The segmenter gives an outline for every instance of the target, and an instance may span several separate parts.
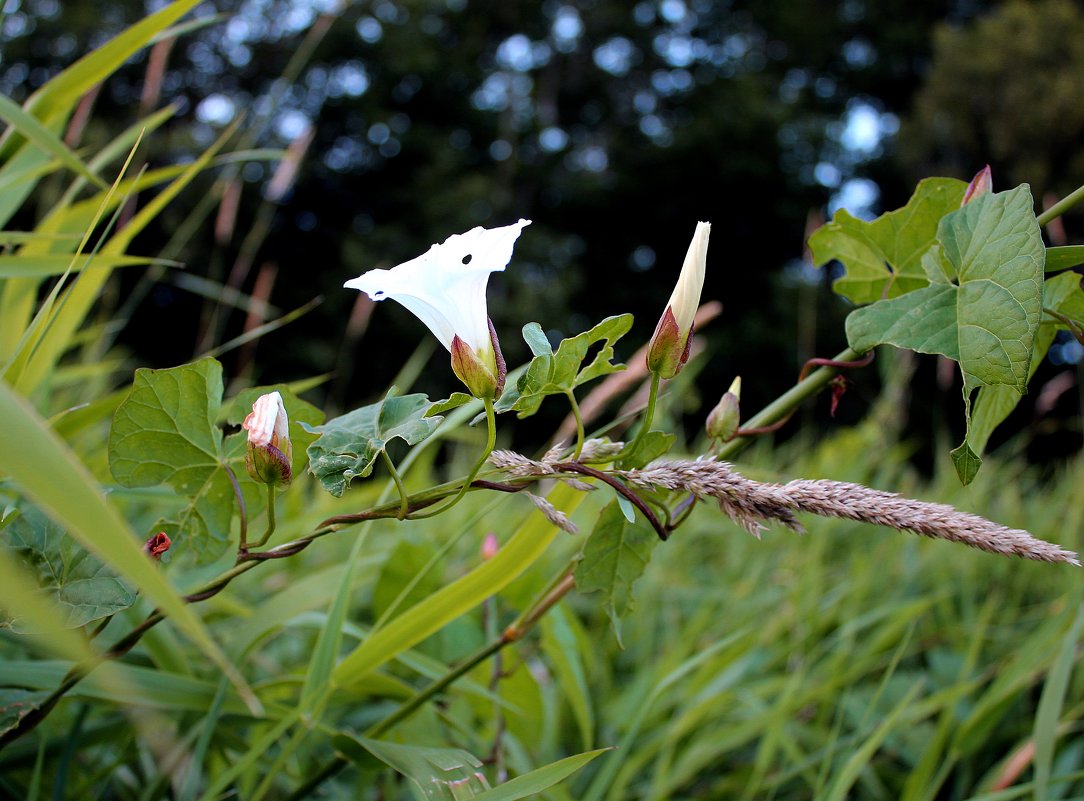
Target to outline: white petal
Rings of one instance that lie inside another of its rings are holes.
[[[241,426],[248,432],[248,441],[253,445],[260,447],[265,447],[273,443],[273,437],[281,441],[289,436],[288,417],[280,393],[276,391],[259,396],[253,406],[253,411],[245,419]]]
[[[416,315],[450,351],[453,338],[457,335],[476,351],[487,351],[490,345],[485,292],[490,273],[504,270],[510,260],[515,242],[521,231],[531,221],[522,219],[515,224],[493,229],[477,227],[465,233],[450,236],[443,243],[433,245],[425,254],[387,270],[375,269],[345,283],[345,287],[365,291],[373,301],[391,297]]]
[[[698,222],[694,235],[687,252],[679,278],[669,302],[679,329],[683,337],[687,334],[691,327],[699,304],[705,277],[706,259],[711,223]]]

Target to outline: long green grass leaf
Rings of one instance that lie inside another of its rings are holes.
[[[1067,633],[1045,683],[1036,714],[1033,735],[1035,744],[1034,767],[1034,801],[1045,801],[1048,796],[1060,720],[1073,668],[1077,658],[1077,647],[1084,618],[1084,609],[1078,609],[1074,622]]]
[[[199,4],[199,0],[177,0],[164,8],[142,19],[102,46],[77,61],[49,81],[34,93],[26,104],[29,110],[43,122],[55,113],[67,111],[89,89],[104,80],[139,50],[149,44],[155,36],[166,29]],[[0,150],[0,158],[5,154]]]
[[[542,792],[559,783],[609,749],[604,748],[587,752],[557,761],[510,780],[492,789],[475,796],[475,801],[515,801]]]
[[[0,94],[0,118],[21,134],[33,145],[47,153],[69,169],[103,189],[107,187],[106,183],[89,169],[85,163],[57,136],[43,125],[37,118],[23,110],[20,106],[5,96]]]

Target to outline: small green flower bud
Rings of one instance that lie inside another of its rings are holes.
[[[259,397],[253,405],[253,410],[241,425],[248,433],[246,453],[246,468],[250,476],[257,482],[288,487],[292,479],[291,461],[292,457],[292,444],[289,437],[289,422],[281,396],[277,391]]]
[[[741,380],[739,375],[733,382],[730,388],[722,397],[717,405],[709,414],[706,421],[706,430],[710,439],[725,442],[732,438],[739,428],[740,420],[740,396]]]

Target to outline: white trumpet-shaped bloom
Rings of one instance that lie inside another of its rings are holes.
[[[434,244],[426,253],[389,270],[375,269],[345,283],[345,287],[365,291],[374,302],[390,298],[399,302],[421,320],[450,352],[456,335],[475,352],[491,360],[493,354],[486,299],[486,289],[490,273],[504,270],[511,258],[514,245],[523,227],[530,224],[530,220],[520,219],[516,224],[492,229],[477,227],[465,233],[450,236],[442,244]]]

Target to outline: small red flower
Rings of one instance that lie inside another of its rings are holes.
[[[153,560],[159,560],[162,554],[169,550],[171,546],[171,540],[164,532],[160,532],[150,537],[146,542],[143,549]]]

